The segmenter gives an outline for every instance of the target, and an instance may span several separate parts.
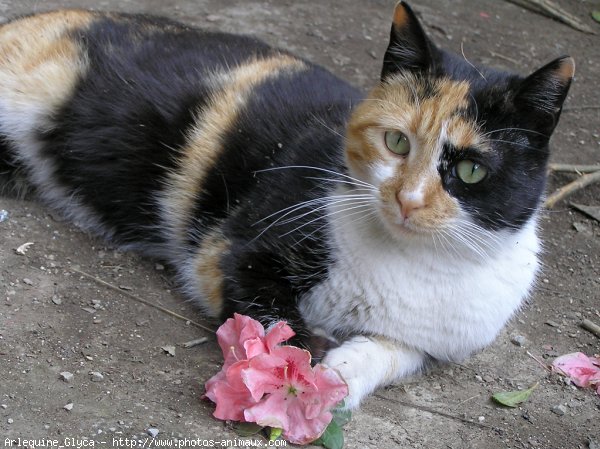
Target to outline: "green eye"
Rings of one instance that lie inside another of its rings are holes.
[[[487,169],[484,167],[470,160],[462,160],[457,164],[456,169],[456,173],[459,178],[464,182],[468,184],[474,184],[479,182],[483,180],[487,173]]]
[[[410,141],[406,135],[399,131],[386,131],[385,134],[385,143],[388,149],[392,152],[399,155],[407,155],[410,150]]]

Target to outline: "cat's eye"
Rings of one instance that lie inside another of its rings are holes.
[[[386,131],[385,134],[385,143],[388,149],[392,152],[398,155],[407,155],[410,151],[410,142],[407,136],[403,133],[399,131]]]
[[[483,166],[477,163],[470,160],[461,160],[456,166],[456,174],[464,183],[469,184],[473,184],[481,182],[487,174],[487,169]]]

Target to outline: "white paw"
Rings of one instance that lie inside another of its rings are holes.
[[[363,399],[375,391],[378,387],[390,384],[399,378],[413,373],[419,370],[423,363],[424,357],[422,353],[407,348],[399,343],[378,337],[374,338],[362,336],[357,336],[346,341],[339,347],[328,352],[323,361],[324,364],[332,368],[337,369],[349,387],[349,395],[345,400],[345,407],[349,409],[357,408]]]
[[[369,347],[373,343],[366,337],[359,336],[351,339],[340,346],[328,352],[323,361],[324,364],[339,371],[342,377],[349,387],[349,395],[345,399],[345,408],[350,409],[354,409],[358,407],[361,401],[373,391],[377,385],[373,380],[369,373]]]

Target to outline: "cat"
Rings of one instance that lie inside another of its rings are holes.
[[[323,68],[253,38],[199,30],[164,18],[77,10],[54,11],[13,20],[0,28],[0,163],[5,176],[25,177],[42,199],[87,230],[124,248],[168,261],[183,292],[209,316],[224,320],[239,311],[268,325],[283,318],[297,331],[296,343],[309,347],[324,363],[339,370],[350,388],[346,406],[352,409],[377,388],[424,369],[432,363],[460,361],[490,344],[532,291],[539,266],[540,245],[536,225],[545,184],[549,139],[556,125],[574,73],[574,59],[562,56],[526,77],[472,65],[463,58],[436,47],[410,7],[403,1],[396,6],[380,78],[367,96]]]

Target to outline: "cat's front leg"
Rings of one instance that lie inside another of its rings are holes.
[[[421,370],[427,357],[424,353],[408,348],[395,341],[378,336],[363,336],[359,335],[348,340],[338,347],[329,351],[322,362],[328,366],[337,369],[349,386],[349,395],[345,400],[345,407],[351,409],[356,408],[365,397],[372,393],[378,388],[392,383],[400,378],[410,375]]]

